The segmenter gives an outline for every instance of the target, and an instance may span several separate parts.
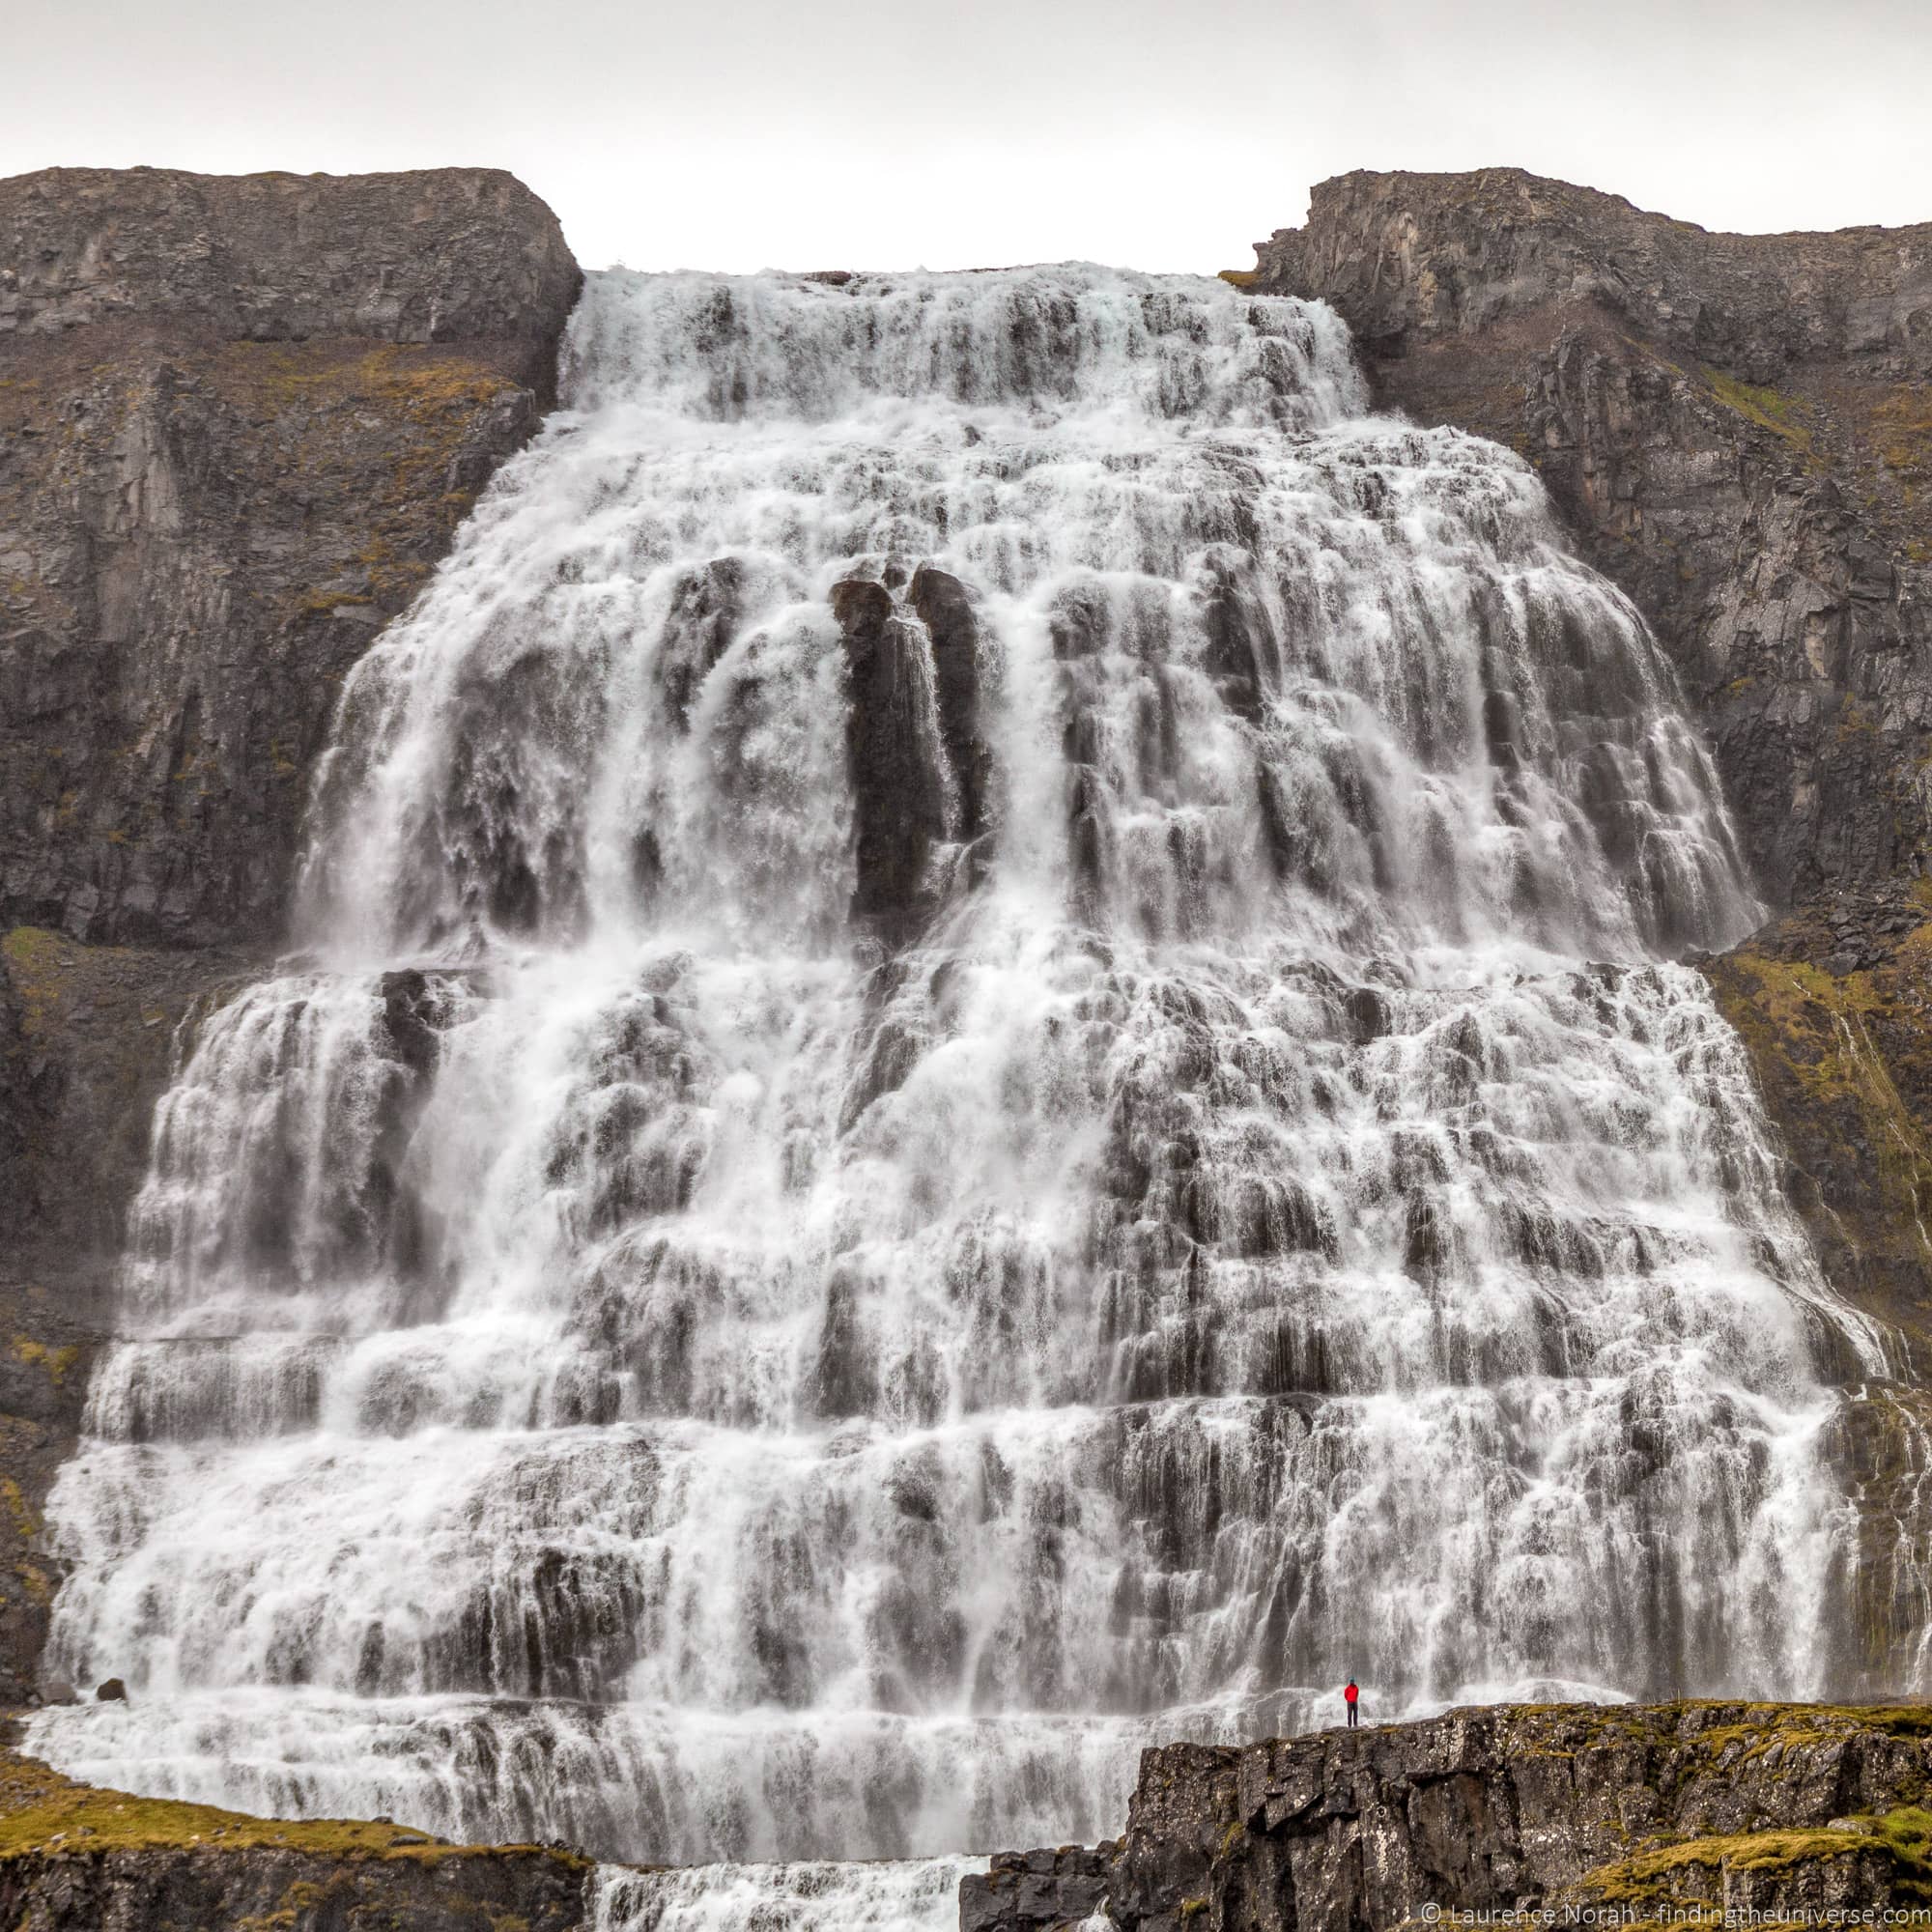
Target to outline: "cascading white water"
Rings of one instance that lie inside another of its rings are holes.
[[[1746,930],[1751,907],[1708,765],[1631,607],[1559,549],[1534,473],[1494,445],[1367,417],[1342,328],[1327,310],[1201,283],[1073,268],[882,279],[593,276],[568,343],[564,408],[491,488],[431,589],[356,670],[319,788],[299,915],[306,954],[209,1019],[159,1115],[126,1276],[127,1320],[52,1506],[66,1556],[54,1665],[79,1683],[121,1674],[131,1702],[43,1712],[33,1742],[62,1766],[118,1784],[288,1812],[385,1813],[463,1836],[563,1835],[610,1857],[660,1861],[919,1859],[1113,1833],[1142,1743],[1328,1719],[1351,1671],[1379,1714],[1542,1688],[1805,1695],[1831,1673],[1827,1362],[1875,1346],[1828,1296],[1784,1204],[1740,1048],[1677,951]],[[614,1889],[611,1924],[726,1924],[745,1866],[643,1900]],[[913,1922],[951,1866],[866,1876],[840,1924]]]

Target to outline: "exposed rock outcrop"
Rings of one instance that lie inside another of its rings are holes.
[[[1917,1808],[1932,1768],[1932,1712],[1692,1703],[1656,1707],[1506,1707],[1461,1711],[1424,1721],[1223,1747],[1179,1744],[1145,1752],[1124,1835],[1118,1845],[1004,1856],[961,1885],[961,1932],[1017,1932],[1081,1925],[1096,1908],[1122,1932],[1275,1932],[1281,1927],[1383,1928],[1448,1913],[1576,1907],[1615,1906],[1618,1918],[1660,1918],[1688,1908],[1789,1910],[1800,1905],[1879,1907],[1919,1899],[1932,1871],[1932,1816]]]
[[[580,277],[549,209],[506,174],[477,169],[348,178],[55,170],[0,183],[0,924],[31,922],[86,941],[203,943],[272,936],[283,910],[298,816],[342,674],[424,580],[484,479],[533,430]]]
[[[1792,1158],[1785,1191],[1806,1222],[1830,1280],[1860,1305],[1901,1332],[1909,1359],[1899,1365],[1917,1379],[1932,1374],[1932,884],[1887,882],[1820,899],[1780,919],[1705,968],[1722,1009],[1748,1048],[1760,1092]]]
[[[1536,464],[1584,554],[1634,597],[1656,630],[1705,724],[1762,890],[1780,906],[1838,886],[1918,870],[1929,819],[1924,763],[1932,743],[1932,516],[1924,492],[1932,474],[1932,225],[1819,235],[1724,236],[1635,209],[1620,198],[1502,168],[1453,175],[1350,173],[1315,188],[1308,224],[1259,244],[1255,289],[1327,298],[1352,327],[1379,399],[1428,423],[1451,423],[1511,444]]]
[[[970,595],[959,579],[923,565],[898,590],[875,580],[853,578],[834,586],[831,606],[842,631],[847,671],[847,751],[853,793],[857,879],[851,910],[854,920],[891,945],[908,937],[931,912],[939,884],[930,876],[935,848],[947,841],[969,842],[983,828],[991,757],[980,731],[980,634]]]
[[[587,1923],[591,1862],[567,1851],[534,1846],[462,1847],[385,1824],[277,1821],[76,1785],[29,1758],[0,1753],[0,1919],[22,1932],[313,1932],[378,1926],[398,1932],[569,1932]]]
[[[857,878],[852,906],[853,919],[894,939],[903,935],[916,920],[929,853],[946,832],[944,774],[937,760],[936,704],[923,641],[898,611],[892,594],[882,582],[854,579],[835,586],[832,607],[843,633],[848,683],[847,746],[854,800]]]

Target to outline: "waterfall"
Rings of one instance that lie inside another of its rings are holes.
[[[34,1748],[99,1781],[282,1813],[385,1814],[461,1837],[564,1837],[610,1859],[720,1865],[646,1901],[607,1886],[610,1924],[733,1924],[732,1888],[784,1889],[792,1925],[944,1921],[961,1855],[1113,1833],[1144,1743],[1333,1722],[1351,1673],[1376,1719],[1474,1696],[1816,1693],[1833,1676],[1841,1487],[1819,1449],[1846,1363],[1882,1368],[1874,1337],[1829,1295],[1788,1208],[1741,1047],[1682,953],[1741,936],[1756,919],[1709,762],[1633,607],[1562,550],[1532,469],[1472,437],[1374,418],[1332,313],[1203,282],[1069,267],[942,276],[592,276],[566,347],[562,408],[489,488],[435,582],[352,675],[315,793],[294,955],[204,1021],[159,1112],[124,1272],[124,1319],[50,1510],[65,1559],[50,1667],[80,1686],[119,1674],[130,1700],[39,1713]],[[885,1904],[811,1913],[849,1885]]]

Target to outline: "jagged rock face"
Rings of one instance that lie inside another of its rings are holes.
[[[533,1932],[574,1932],[584,1924],[582,1877],[541,1850],[505,1849],[430,1859],[333,1858],[305,1852],[258,1850],[243,1854],[173,1846],[89,1854],[85,1850],[35,1852],[0,1860],[0,1910],[20,1932],[144,1932],[156,1927],[195,1927],[197,1932],[248,1932],[270,1925],[278,1932],[332,1932],[342,1926],[380,1925],[393,1932],[495,1932],[513,1925]]]
[[[1467,175],[1350,174],[1316,187],[1308,225],[1258,244],[1258,289],[1329,298],[1353,327],[1384,403],[1510,443],[1534,461],[1587,554],[1645,610],[1708,730],[1762,891],[1783,904],[1832,887],[1918,868],[1928,814],[1922,766],[1932,714],[1932,627],[1925,603],[1932,538],[1922,489],[1932,471],[1932,412],[1923,384],[1932,363],[1932,226],[1820,235],[1728,237],[1635,210],[1618,198],[1500,168]]]
[[[883,581],[851,578],[834,586],[830,603],[841,630],[847,668],[847,756],[853,789],[856,883],[850,910],[855,923],[890,943],[903,943],[936,909],[928,867],[936,846],[951,838],[968,846],[984,827],[991,753],[979,732],[980,639],[971,591],[952,574],[923,563],[908,582],[897,572],[902,602]]]
[[[506,174],[464,169],[352,179],[55,170],[0,184],[0,923],[34,922],[89,941],[198,943],[272,937],[278,928],[309,768],[323,742],[341,676],[425,579],[480,485],[534,428],[578,275],[550,211]]]
[[[961,1884],[961,1932],[1005,1932],[1088,1923],[1095,1907],[1121,1932],[1252,1932],[1284,1926],[1383,1927],[1410,1920],[1423,1911],[1614,1905],[1639,1920],[1697,1902],[1721,1906],[1873,1905],[1907,1896],[1922,1879],[1926,1819],[1914,1806],[1932,1762],[1932,1729],[1923,1711],[1686,1704],[1651,1708],[1569,1706],[1476,1709],[1406,1725],[1274,1740],[1240,1748],[1177,1745],[1145,1753],[1124,1836],[1117,1845],[1004,1856]]]

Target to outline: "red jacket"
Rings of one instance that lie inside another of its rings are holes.
[[[1351,1681],[1347,1686],[1344,1693],[1346,1701],[1351,1705],[1357,1701],[1359,1692],[1356,1685]]]

